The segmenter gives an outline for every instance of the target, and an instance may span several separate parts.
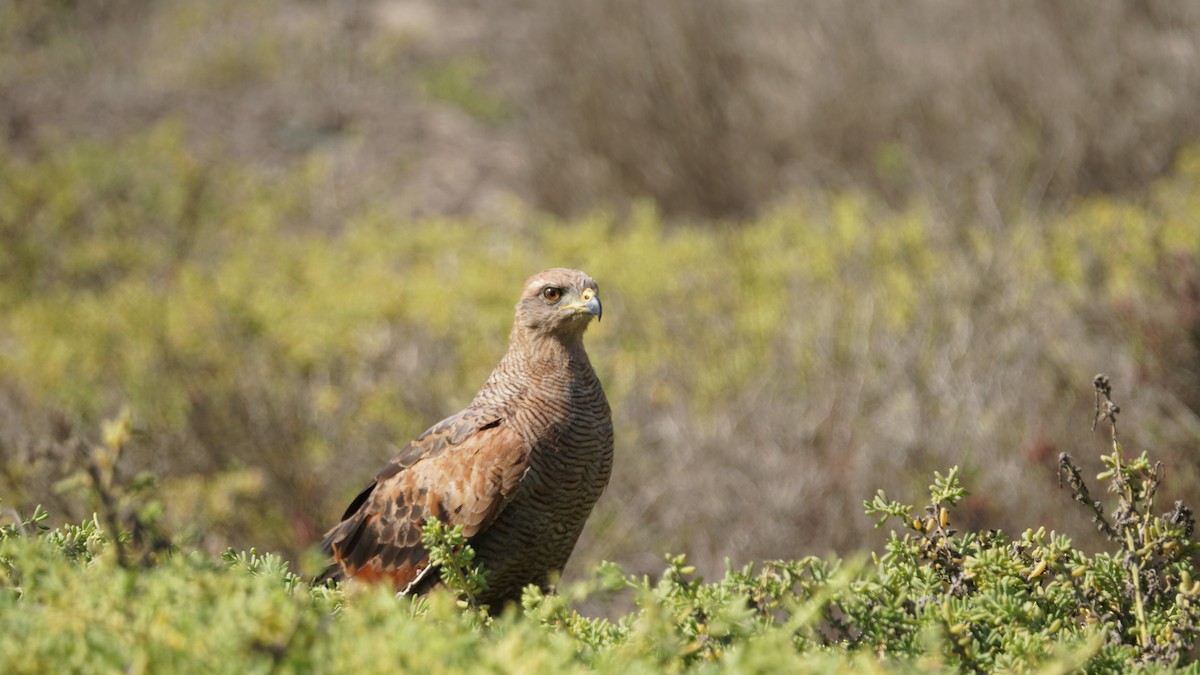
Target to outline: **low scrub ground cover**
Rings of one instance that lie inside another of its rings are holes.
[[[1096,376],[1096,420],[1112,437],[1099,480],[1111,494],[1100,500],[1070,455],[1059,457],[1064,488],[1057,498],[1078,501],[1110,543],[1103,550],[1088,554],[1066,535],[1037,527],[1013,536],[997,530],[960,531],[953,520],[967,493],[956,468],[935,476],[922,507],[903,504],[880,492],[863,506],[891,531],[886,545],[868,558],[807,558],[728,567],[722,579],[707,583],[683,555],[668,557],[666,569],[654,580],[605,562],[553,595],[528,587],[520,607],[480,608],[470,598],[486,578],[460,533],[429,523],[425,536],[447,586],[421,599],[397,598],[385,587],[310,585],[276,555],[229,550],[219,559],[163,541],[150,509],[108,512],[77,525],[50,528],[41,509],[0,527],[0,667],[6,672],[321,672],[462,671],[528,672],[839,671],[852,668],[878,672],[1123,671],[1140,666],[1155,670],[1194,665],[1200,615],[1193,512],[1180,501],[1165,510],[1155,502],[1166,469],[1143,453],[1134,456],[1118,439],[1116,406],[1106,376]],[[95,449],[93,486],[106,504],[113,502],[103,465],[118,454],[128,426],[118,420],[106,429],[106,446]],[[635,608],[605,617],[580,614],[580,603],[625,596]]]

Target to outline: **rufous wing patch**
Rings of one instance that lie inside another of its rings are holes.
[[[428,517],[434,517],[451,526],[461,525],[467,538],[484,531],[508,502],[528,468],[529,449],[522,437],[499,419],[466,411],[436,426],[400,452],[379,475],[373,485],[357,498],[343,521],[328,534],[325,543],[345,577],[369,581],[389,580],[402,592],[429,566],[428,554],[420,542],[421,528]]]

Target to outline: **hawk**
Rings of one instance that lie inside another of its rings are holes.
[[[476,601],[493,606],[519,599],[523,588],[531,583],[547,588],[550,576],[563,568],[593,507],[610,479],[613,454],[613,431],[610,408],[583,345],[583,333],[593,318],[599,321],[602,311],[596,281],[581,271],[555,267],[528,278],[518,302],[508,350],[474,399],[464,410],[436,424],[397,453],[348,507],[340,522],[329,531],[322,545],[335,561],[321,578],[390,582],[402,594],[423,594],[439,582],[420,539],[423,523],[431,516],[450,526],[460,525],[488,575],[488,587]]]

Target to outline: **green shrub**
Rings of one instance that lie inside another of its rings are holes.
[[[969,525],[1013,528],[1026,521],[1071,526],[1031,476],[1052,476],[1057,447],[1070,447],[1077,411],[1066,380],[1082,377],[1078,364],[1115,358],[1121,373],[1143,373],[1139,394],[1157,398],[1136,433],[1180,470],[1164,494],[1178,498],[1200,482],[1174,396],[1186,403],[1196,356],[1188,347],[1191,288],[1177,261],[1200,260],[1193,215],[1198,171],[1192,155],[1142,203],[1097,198],[1060,217],[957,235],[927,206],[895,211],[864,195],[843,194],[784,205],[738,227],[699,228],[667,223],[652,205],[565,221],[523,213],[504,226],[463,219],[400,219],[381,209],[357,209],[335,227],[316,218],[306,197],[323,180],[311,165],[272,179],[188,150],[181,125],[165,125],[123,142],[82,141],[51,146],[36,160],[0,150],[0,417],[0,490],[20,510],[44,503],[58,518],[83,519],[98,508],[60,481],[77,472],[101,420],[128,406],[135,431],[122,451],[131,477],[148,470],[174,498],[163,503],[165,524],[212,552],[261,545],[298,560],[391,450],[466,403],[503,352],[516,287],[529,272],[551,265],[580,266],[601,281],[607,316],[587,340],[616,415],[618,454],[613,483],[580,545],[577,572],[607,557],[644,573],[659,565],[653,545],[688,551],[705,574],[719,573],[727,556],[748,560],[879,545],[868,525],[843,518],[865,492],[914,488],[912,476],[955,463],[979,487],[964,516]],[[765,517],[747,525],[739,506],[752,494]],[[663,461],[687,465],[688,472],[661,472]]]
[[[1144,454],[1130,460],[1116,437],[1116,406],[1103,376],[1097,378],[1097,418],[1111,428],[1112,448],[1100,477],[1118,502],[1112,517],[1090,495],[1087,483],[1070,456],[1060,458],[1067,490],[1057,497],[1078,500],[1111,539],[1108,549],[1087,554],[1067,537],[1038,527],[1013,538],[997,530],[959,532],[952,519],[967,494],[956,469],[935,477],[921,509],[889,499],[882,491],[864,504],[867,514],[894,528],[882,552],[865,559],[808,558],[728,568],[721,580],[706,583],[683,555],[668,557],[668,566],[655,582],[606,562],[553,595],[529,586],[520,606],[489,612],[470,601],[471,592],[486,581],[461,533],[430,522],[424,536],[447,586],[462,594],[463,601],[441,588],[424,599],[396,598],[388,587],[308,585],[277,555],[228,550],[218,561],[198,552],[175,552],[132,567],[126,561],[151,545],[127,531],[105,531],[98,516],[77,526],[47,527],[43,510],[0,527],[0,668],[7,672],[204,670],[210,672],[380,672],[396,670],[535,672],[829,671],[863,667],[886,672],[970,671],[1109,672],[1196,666],[1194,648],[1200,632],[1200,585],[1193,562],[1197,550],[1192,512],[1181,503],[1157,515],[1154,500],[1164,469]],[[636,608],[607,618],[583,615],[581,605],[630,596]]]

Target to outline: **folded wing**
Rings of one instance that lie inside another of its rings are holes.
[[[422,525],[431,516],[451,526],[461,525],[467,538],[486,530],[514,494],[529,465],[529,447],[496,411],[467,410],[438,424],[400,451],[348,508],[341,522],[329,532],[322,546],[336,561],[322,578],[356,578],[366,581],[390,580],[399,591],[407,591],[422,578],[430,559],[420,540]]]

